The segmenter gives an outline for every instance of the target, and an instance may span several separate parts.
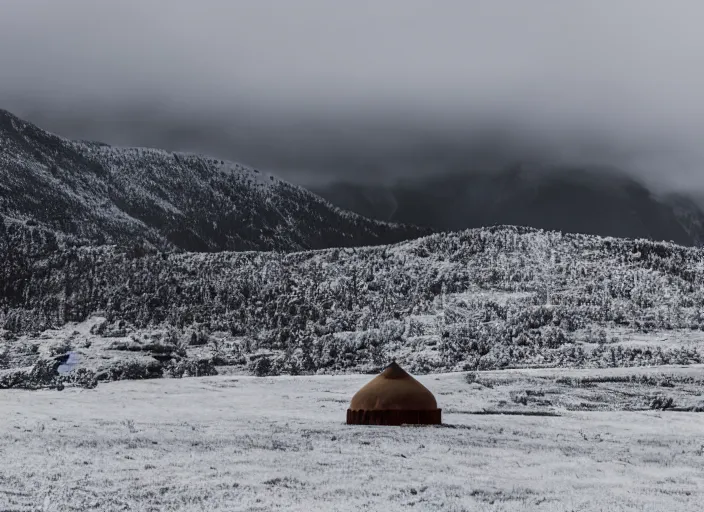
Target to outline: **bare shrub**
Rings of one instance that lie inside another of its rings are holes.
[[[61,381],[86,389],[94,389],[98,384],[96,373],[92,370],[84,368],[78,368],[65,377],[62,377]]]
[[[95,324],[90,328],[90,333],[94,335],[102,336],[106,331],[108,324],[107,320],[103,319]]]
[[[299,488],[303,486],[303,483],[297,479],[288,477],[284,477],[282,478],[278,477],[263,482],[264,485],[271,486],[275,486],[287,488]]]
[[[250,364],[250,370],[255,376],[262,377],[266,376],[277,375],[278,373],[274,371],[274,366],[271,360],[268,356],[264,356],[254,360]]]
[[[158,378],[163,376],[163,367],[157,360],[133,360],[125,360],[112,363],[107,367],[102,369],[97,375],[97,380],[102,381],[108,381]]]
[[[164,368],[168,376],[176,378],[190,377],[209,376],[217,375],[218,373],[214,366],[213,360],[209,358],[201,358],[203,359],[173,361]]]
[[[9,349],[6,347],[0,347],[0,369],[2,369],[9,368],[10,364],[10,358]]]
[[[188,336],[188,345],[193,346],[200,346],[207,345],[210,340],[210,336],[208,332],[201,328],[189,332],[191,333]]]
[[[24,353],[28,355],[35,355],[39,353],[40,345],[37,343],[32,343],[24,346]]]
[[[660,410],[664,410],[673,408],[675,406],[673,398],[669,397],[657,396],[651,401],[650,406],[651,409]]]
[[[48,354],[53,357],[56,356],[66,354],[72,350],[72,346],[70,340],[66,339],[62,339],[53,341],[48,347]]]
[[[524,406],[528,404],[528,393],[524,391],[520,391],[522,392],[512,392],[510,395],[511,400],[515,403],[518,404],[524,405]]]
[[[137,429],[136,428],[133,420],[129,419],[127,419],[122,422],[122,423],[128,430],[131,434],[137,433]]]
[[[6,330],[2,328],[0,328],[0,339],[2,339],[9,342],[14,341],[16,341],[18,338],[17,334],[9,330]]]
[[[58,374],[57,369],[61,363],[57,359],[42,359],[37,360],[33,367],[29,370],[20,370],[13,372],[6,373],[0,377],[0,389],[18,388],[21,389],[38,389],[48,387],[55,387],[62,384],[57,378]]]

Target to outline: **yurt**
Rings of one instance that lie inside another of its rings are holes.
[[[432,393],[424,386],[399,366],[396,362],[392,362],[382,373],[373,379],[363,387],[353,396],[347,414],[347,424],[370,425],[434,424],[441,424],[441,412]]]

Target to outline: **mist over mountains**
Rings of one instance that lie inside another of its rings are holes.
[[[550,169],[587,170],[604,167],[620,169],[655,193],[702,193],[704,117],[704,73],[696,66],[704,40],[699,21],[702,7],[694,2],[677,9],[657,1],[609,6],[608,16],[599,4],[561,5],[541,0],[528,3],[450,2],[440,7],[418,0],[385,0],[339,5],[319,0],[265,3],[174,0],[168,10],[158,1],[129,0],[110,6],[88,0],[40,1],[9,3],[0,22],[1,105],[27,120],[70,139],[99,140],[113,145],[149,147],[211,155],[214,159],[236,161],[319,191],[336,182],[396,188],[399,181],[456,181],[455,175],[493,171],[500,175],[517,163]],[[627,229],[624,233],[659,233],[658,229]],[[52,42],[50,53],[35,33]]]
[[[29,219],[61,232],[83,237],[94,243],[126,243],[145,241],[153,245],[200,251],[235,250],[289,250],[390,243],[437,231],[448,231],[494,225],[521,225],[551,230],[607,236],[673,241],[685,245],[701,245],[704,240],[704,212],[697,194],[665,192],[613,166],[565,163],[552,158],[536,144],[523,146],[509,144],[503,134],[479,136],[463,150],[449,134],[444,142],[437,131],[414,150],[408,143],[419,135],[377,142],[375,151],[370,151],[370,138],[358,138],[362,149],[357,160],[342,158],[351,147],[352,135],[344,146],[339,143],[342,131],[329,135],[330,144],[320,150],[317,161],[309,147],[311,133],[292,133],[292,140],[301,142],[301,153],[295,154],[293,141],[289,147],[293,160],[312,167],[309,175],[298,175],[299,181],[310,183],[309,190],[278,179],[274,175],[212,157],[150,149],[112,147],[101,143],[71,141],[51,134],[8,113],[1,112],[0,132],[3,181],[0,203],[1,212],[15,218]],[[344,164],[321,178],[326,159]],[[522,163],[520,156],[532,156],[537,163]],[[392,134],[391,128],[377,127],[378,133]],[[287,152],[279,148],[272,157],[280,158]],[[418,226],[422,229],[391,225],[387,222]],[[261,138],[264,131],[254,132],[252,140]],[[367,173],[354,174],[353,168],[367,169]],[[326,201],[346,211],[355,212],[357,216],[338,210]],[[399,155],[391,155],[392,147],[399,147]],[[378,168],[365,166],[374,160]]]
[[[685,245],[701,245],[704,241],[704,213],[698,199],[682,194],[656,194],[642,183],[622,172],[606,168],[583,168],[531,167],[518,164],[499,171],[474,171],[402,180],[390,185],[374,185],[344,182],[335,183],[312,189],[336,205],[369,217],[430,227],[435,230],[448,231],[494,225],[522,225],[551,230],[607,236],[673,241]]]

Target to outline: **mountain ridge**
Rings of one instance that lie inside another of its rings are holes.
[[[96,245],[144,243],[155,247],[209,252],[224,250],[298,250],[391,243],[427,234],[429,230],[369,219],[335,206],[304,188],[243,165],[192,153],[179,153],[150,148],[119,148],[98,142],[72,141],[50,133],[0,109],[0,215],[39,224]]]

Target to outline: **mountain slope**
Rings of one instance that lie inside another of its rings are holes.
[[[339,183],[314,190],[335,204],[369,217],[426,226],[439,230],[454,230],[504,224],[523,225],[543,229],[608,236],[672,241],[686,245],[700,245],[704,239],[704,213],[698,204],[681,196],[657,197],[641,183],[617,171],[597,168],[543,168],[516,166],[502,171],[443,174],[415,180],[406,180],[387,187]]]
[[[51,134],[0,109],[0,215],[40,224],[62,233],[76,236],[94,244],[123,244],[146,243],[162,248],[178,248],[195,251],[244,250],[294,250],[390,243],[418,236],[426,232],[416,228],[375,221],[338,209],[309,191],[240,165],[191,154],[182,154],[143,148],[115,148],[100,143],[70,141]]]
[[[0,261],[8,286],[0,291],[0,328],[9,339],[103,316],[106,320],[94,329],[88,352],[71,336],[72,326],[47,338],[62,337],[102,364],[105,358],[140,356],[154,366],[150,351],[161,361],[178,346],[228,365],[248,365],[255,372],[368,371],[393,358],[416,372],[514,366],[633,366],[653,364],[685,364],[704,360],[704,250],[665,243],[538,231],[526,228],[500,227],[439,234],[391,246],[338,249],[294,253],[126,254],[112,247],[59,248],[45,254],[22,248],[36,242],[37,235],[19,239],[12,225],[2,239],[18,245],[12,252],[28,254],[22,267],[14,268],[11,261]],[[29,364],[35,353],[25,350],[26,342],[7,342],[12,365]],[[42,335],[37,334],[28,342],[43,346]],[[272,361],[259,363],[266,354]]]
[[[704,246],[704,206],[704,198],[695,196],[691,197],[681,193],[671,193],[662,197],[661,201],[670,207],[680,223],[691,239],[693,245],[700,246]]]

